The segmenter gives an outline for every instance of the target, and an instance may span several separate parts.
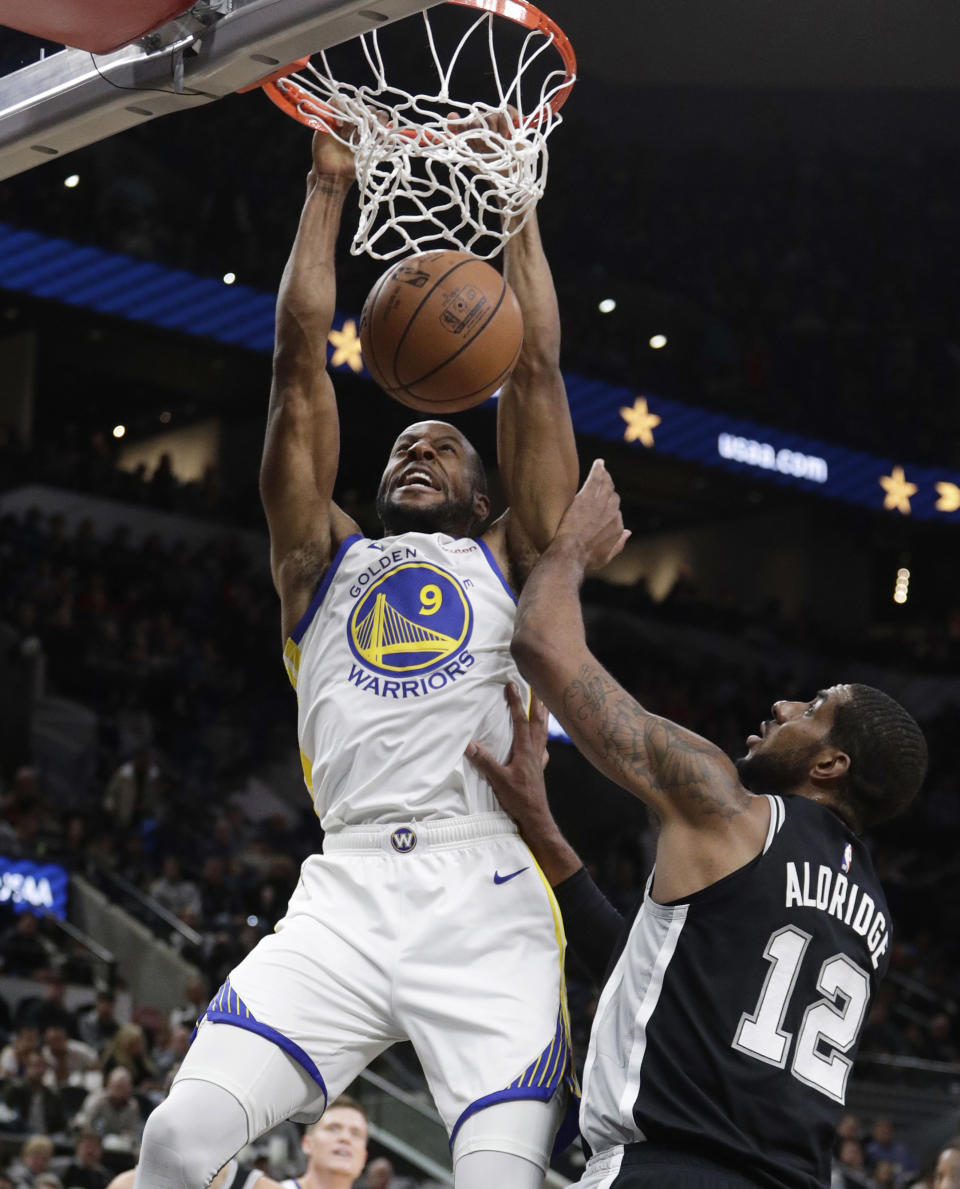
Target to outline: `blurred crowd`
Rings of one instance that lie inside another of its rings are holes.
[[[47,1175],[55,1154],[89,1162],[106,1135],[121,1135],[120,1152],[133,1150],[145,1114],[162,1095],[206,1000],[232,967],[281,916],[302,859],[320,845],[321,833],[305,792],[296,807],[277,801],[277,811],[251,816],[251,802],[236,794],[242,779],[294,748],[293,705],[276,651],[274,602],[268,579],[228,543],[193,549],[148,537],[137,545],[123,528],[103,540],[89,521],[68,532],[62,517],[32,511],[0,518],[0,657],[12,670],[44,658],[46,695],[85,705],[96,714],[87,763],[74,763],[65,785],[43,746],[39,756],[30,755],[26,736],[7,741],[0,799],[0,854],[62,862],[116,897],[118,876],[167,911],[163,919],[128,896],[124,901],[203,974],[184,987],[182,1008],[167,1018],[148,1003],[135,1003],[130,1020],[117,1020],[112,987],[93,984],[104,973],[48,921],[6,908],[0,922],[0,968],[5,976],[40,981],[42,994],[0,1007],[2,1130],[60,1137],[60,1148],[38,1142],[19,1156],[22,1165]],[[919,1074],[960,1062],[957,1014],[960,997],[960,909],[953,892],[960,810],[955,787],[960,758],[954,708],[925,719],[932,760],[926,791],[909,815],[872,839],[896,924],[891,969],[863,1034],[864,1060],[900,1058]],[[797,696],[835,679],[836,655],[801,677],[791,669],[787,651],[778,670],[775,637],[765,637],[766,666],[757,669],[718,616],[708,630],[736,647],[721,659],[648,631],[655,609],[624,610],[595,583],[586,590],[588,627],[595,650],[643,702],[739,754],[743,738],[777,697]],[[577,811],[571,749],[555,744],[549,783],[563,824],[615,905],[629,913],[640,895],[654,847],[643,815],[598,826]],[[913,1166],[890,1180],[886,1160],[848,1145],[838,1150],[850,1185],[905,1185]],[[576,1046],[582,1060],[598,992],[570,957],[569,984]],[[64,1006],[64,983],[90,985],[89,1005],[79,1013]],[[662,619],[682,631],[687,613],[667,605]],[[934,929],[929,905],[940,904]]]
[[[237,790],[282,755],[295,756],[294,705],[279,658],[275,596],[238,544],[222,540],[197,547],[119,528],[108,534],[32,510],[0,521],[0,854],[65,863],[114,896],[120,878],[164,909],[174,924],[131,899],[126,904],[199,970],[173,1014],[136,1002],[127,1019],[117,1015],[123,970],[110,977],[49,921],[0,907],[0,974],[35,984],[35,993],[0,999],[0,1189],[99,1189],[134,1156],[145,1116],[165,1093],[208,995],[282,913],[302,859],[321,843],[308,797],[257,815]],[[558,136],[541,217],[563,309],[565,366],[782,426],[887,454],[894,419],[905,456],[960,466],[959,346],[952,281],[960,263],[959,154],[925,145],[800,149],[787,138],[762,148],[690,140],[633,146],[626,165],[618,130],[571,120]],[[190,112],[191,136],[175,117],[73,155],[82,185],[67,191],[58,165],[0,182],[0,219],[214,276],[232,268],[243,282],[273,292],[293,235],[308,157],[307,135],[255,94]],[[733,754],[776,697],[803,696],[836,680],[844,662],[881,652],[749,609],[713,606],[684,582],[656,607],[639,588],[587,587],[590,640],[603,661],[651,708],[708,736]],[[923,716],[932,761],[925,793],[907,816],[871,839],[896,924],[890,972],[866,1024],[861,1051],[872,1072],[894,1059],[900,1080],[960,1067],[960,908],[956,896],[960,755],[955,706]],[[0,489],[38,480],[148,506],[243,522],[256,492],[231,493],[213,468],[195,484],[178,483],[169,464],[127,473],[115,469],[110,442],[61,431],[28,448],[0,432]],[[636,807],[626,824],[587,824],[577,815],[573,761],[558,744],[549,775],[561,822],[617,908],[632,911],[653,856],[650,827]],[[837,1138],[834,1188],[955,1189],[960,1182],[928,1177],[889,1119],[846,1117]],[[67,757],[32,723],[29,691],[41,691],[91,716]],[[568,981],[577,1052],[582,1060],[598,992],[571,957]],[[602,204],[583,232],[583,161],[603,161]],[[345,263],[338,298],[341,309],[359,311],[372,274]],[[937,664],[956,664],[959,622],[937,636]],[[653,621],[688,631],[683,649],[644,630]],[[650,353],[646,329],[669,331],[668,349]],[[67,1007],[65,987],[88,987],[82,1007]],[[896,655],[918,665],[931,660],[925,646]],[[765,650],[763,668],[737,647],[748,643]],[[597,299],[616,295],[615,315],[598,315]],[[696,644],[705,632],[726,643],[722,653]],[[6,43],[0,72],[16,64],[17,46]],[[349,511],[372,530],[372,508],[358,505]],[[799,647],[809,656],[801,679],[790,658]],[[236,126],[257,155],[237,151]]]
[[[705,106],[661,94],[664,126],[612,124],[575,109],[551,143],[550,180],[540,214],[564,318],[564,361],[572,370],[630,384],[886,455],[895,439],[907,461],[960,465],[960,404],[956,400],[960,351],[952,280],[960,264],[960,206],[957,199],[958,149],[910,134],[926,127],[920,101],[906,102],[899,124],[889,98],[880,117],[891,122],[890,137],[817,144],[782,129],[780,136],[733,131],[743,103],[718,91]],[[306,133],[256,93],[193,110],[185,117],[159,121],[72,155],[71,162],[83,181],[72,191],[62,187],[64,167],[53,164],[0,183],[0,219],[214,276],[229,270],[254,288],[275,292],[296,223],[309,156]],[[355,262],[344,253],[339,278],[339,307],[357,313],[375,276],[368,261]],[[593,162],[598,209],[583,209],[583,161]],[[647,340],[656,330],[667,334],[667,348],[651,352]],[[612,315],[597,313],[604,296],[618,302]],[[802,122],[803,99],[787,111],[795,125]],[[256,157],[238,147],[238,127]],[[722,140],[697,127],[725,129]],[[938,98],[926,97],[935,123]]]

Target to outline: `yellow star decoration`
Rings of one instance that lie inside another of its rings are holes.
[[[953,483],[947,482],[939,482],[935,485],[939,498],[935,506],[937,510],[948,513],[960,510],[960,487]]]
[[[657,415],[649,411],[646,399],[642,397],[637,397],[634,402],[633,407],[620,407],[620,415],[627,424],[624,434],[624,439],[627,443],[639,440],[645,447],[650,448],[654,446],[653,429],[660,425],[662,419]]]
[[[890,510],[897,510],[902,514],[907,515],[911,514],[910,498],[915,495],[918,489],[916,484],[910,482],[906,479],[904,469],[899,466],[894,466],[890,476],[881,476],[879,482],[886,493],[884,500],[884,508]]]
[[[328,341],[334,348],[330,363],[334,368],[346,364],[356,373],[360,373],[363,367],[362,352],[355,321],[351,319],[346,319],[341,330],[331,329],[328,336]]]

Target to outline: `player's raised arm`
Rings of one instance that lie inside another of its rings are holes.
[[[565,515],[556,536],[531,573],[520,600],[512,651],[520,668],[584,754],[602,772],[649,805],[664,824],[676,819],[697,825],[714,824],[742,813],[751,799],[739,780],[734,765],[719,748],[692,732],[646,710],[603,668],[586,645],[579,591],[586,570],[600,567],[619,552],[626,540],[616,490],[602,463],[598,461]]]
[[[552,278],[542,245],[535,212],[506,244],[504,274],[518,298],[524,321],[524,342],[517,365],[502,390],[498,411],[498,461],[510,509],[506,525],[508,551],[514,560],[524,548],[542,552],[550,542],[577,487],[578,467],[573,431],[560,365],[560,317]],[[515,579],[523,579],[514,565]]]
[[[331,503],[339,456],[339,428],[335,396],[327,369],[326,350],[335,307],[334,256],[343,203],[354,177],[353,155],[330,135],[314,135],[313,160],[298,231],[281,281],[277,304],[273,376],[260,478],[260,491],[270,531],[272,575],[281,600],[283,635],[287,636],[305,610],[339,538],[354,530],[352,522]]]

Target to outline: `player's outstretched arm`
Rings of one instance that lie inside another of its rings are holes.
[[[573,431],[560,364],[560,322],[557,300],[550,269],[543,250],[535,212],[506,244],[504,273],[517,297],[524,320],[524,341],[516,368],[503,386],[498,407],[498,462],[510,509],[506,524],[508,554],[514,561],[531,548],[541,553],[551,540],[576,489],[579,472]],[[514,578],[519,583],[524,576],[514,563]]]
[[[336,299],[334,257],[343,204],[354,177],[352,154],[332,137],[318,133],[314,136],[312,165],[307,181],[307,193],[296,238],[281,281],[277,304],[273,376],[260,478],[260,489],[271,536],[271,565],[274,582],[281,599],[284,637],[288,635],[306,608],[340,538],[356,528],[331,501],[339,457],[339,427],[334,389],[327,370],[327,345]]]
[[[701,825],[743,813],[751,798],[741,786],[734,766],[719,748],[694,733],[645,710],[599,663],[586,645],[579,591],[587,569],[598,569],[619,552],[629,535],[623,529],[618,497],[608,473],[598,459],[564,517],[555,538],[529,576],[520,600],[512,651],[521,669],[582,751],[600,771],[651,806],[664,824],[677,819]]]

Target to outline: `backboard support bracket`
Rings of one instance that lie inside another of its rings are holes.
[[[14,175],[162,115],[214,101],[253,83],[290,62],[432,6],[437,0],[210,0],[134,43],[105,56],[74,49],[63,50],[0,78],[0,180]]]

